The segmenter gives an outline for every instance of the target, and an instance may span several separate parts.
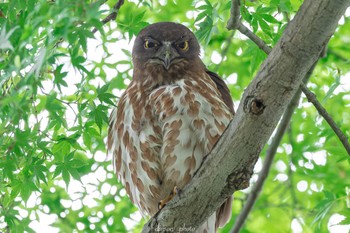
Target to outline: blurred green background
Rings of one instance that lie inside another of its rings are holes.
[[[201,56],[208,68],[223,77],[228,84],[236,107],[244,90],[253,78],[266,56],[253,42],[238,32],[227,31],[225,27],[230,14],[231,1],[166,1],[126,1],[120,9],[116,20],[103,25],[100,21],[107,16],[116,1],[48,0],[12,0],[0,2],[0,192],[0,232],[140,232],[145,221],[127,197],[124,189],[115,177],[110,157],[106,155],[105,145],[109,113],[132,78],[131,48],[136,34],[147,24],[162,21],[171,21],[184,24],[194,31],[202,46]],[[280,145],[262,193],[241,232],[277,233],[290,232],[348,232],[350,227],[350,158],[334,133],[312,105],[303,97],[292,118],[291,124]],[[312,76],[308,85],[346,135],[350,136],[350,11],[339,21],[339,27],[329,43],[326,57],[321,59]],[[243,23],[272,47],[280,38],[289,19],[291,20],[303,1],[297,0],[242,0],[241,11]],[[249,189],[235,193],[232,220],[219,232],[229,232],[242,208],[250,191]],[[253,186],[259,174],[265,154],[264,150],[257,164],[251,182]],[[96,27],[98,33],[90,32]]]

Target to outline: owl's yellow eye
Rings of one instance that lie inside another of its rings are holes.
[[[190,48],[189,47],[188,41],[183,41],[185,42],[180,42],[182,43],[178,44],[178,46],[181,50],[186,51]]]
[[[146,40],[144,43],[144,48],[148,49],[151,48],[155,47],[159,44],[149,41],[150,40]]]

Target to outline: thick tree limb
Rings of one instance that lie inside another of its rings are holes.
[[[254,185],[242,210],[236,219],[234,226],[230,232],[233,233],[238,233],[244,224],[246,219],[248,215],[252,209],[261,191],[265,181],[269,173],[272,163],[277,151],[277,149],[289,124],[291,118],[295,110],[298,105],[301,95],[301,89],[298,90],[293,97],[291,101],[288,105],[286,111],[285,111],[277,129],[276,133],[272,140],[272,141],[267,150],[265,160],[261,172],[259,173],[259,177],[257,181]],[[307,73],[302,82],[307,82],[311,76],[317,63],[316,61]]]
[[[346,150],[349,156],[350,156],[350,145],[348,139],[343,132],[342,132],[333,119],[328,113],[324,107],[320,104],[316,97],[314,93],[313,93],[308,89],[304,83],[301,83],[300,88],[306,96],[309,102],[313,103],[319,114],[326,120],[338,137]]]
[[[318,58],[322,49],[327,43],[337,26],[337,22],[350,4],[350,0],[305,0],[300,9],[285,31],[280,40],[262,65],[257,75],[245,91],[235,117],[214,148],[203,163],[201,167],[188,185],[144,226],[143,232],[166,232],[170,230],[175,231],[183,227],[192,227],[196,228],[212,214],[233,192],[247,187],[256,161],[263,147],[271,135],[288,104],[298,89],[303,78]]]
[[[326,116],[328,119],[325,118],[347,151],[350,156],[350,145],[346,137],[334,121],[329,115],[323,107],[316,97],[309,99],[309,102],[311,102],[319,112],[321,116]],[[255,44],[267,54],[271,53],[271,48],[259,37],[257,36],[246,27],[245,27],[240,21],[233,24],[228,23],[227,28],[230,30],[234,30],[236,29],[253,41]],[[232,5],[231,11],[231,17],[229,21],[229,23],[233,19],[240,18],[240,12],[232,9],[236,7]],[[310,91],[304,84],[304,88],[300,87],[306,96],[310,95]],[[327,50],[325,46],[321,53],[320,57],[324,57],[325,54]],[[232,4],[235,2],[240,1],[238,0],[232,0]],[[232,13],[236,14],[238,15],[232,15],[234,14]],[[303,82],[300,84],[303,85]]]
[[[301,94],[301,89],[299,89],[288,106],[285,113],[284,113],[275,135],[267,151],[263,167],[260,173],[257,181],[254,185],[243,208],[241,212],[238,216],[233,227],[230,232],[233,233],[238,233],[246,220],[256,201],[261,191],[267,177],[270,169],[278,147],[288,126],[293,113],[299,101]],[[257,36],[246,27],[239,21],[234,20],[234,23],[232,23],[232,19],[240,19],[240,11],[236,9],[238,4],[240,0],[232,0],[231,13],[230,20],[228,21],[227,28],[230,30],[238,30],[249,38],[261,49],[268,55],[272,50],[262,39]],[[307,83],[317,63],[316,61],[303,80],[302,83]],[[323,53],[326,49],[326,46],[320,56],[323,57]],[[289,17],[287,17],[289,23]],[[338,127],[335,125],[336,129]]]

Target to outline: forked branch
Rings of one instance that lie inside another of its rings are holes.
[[[320,115],[324,118],[333,130],[341,142],[350,156],[350,145],[348,140],[344,133],[340,129],[332,118],[323,107],[321,103],[315,98],[308,99],[315,107],[318,111]],[[267,54],[271,53],[271,48],[259,37],[252,32],[239,21],[235,24],[227,23],[227,28],[230,30],[234,30],[236,29],[253,41],[253,42]],[[310,96],[310,93],[312,93],[305,85],[302,87],[304,83],[300,83],[300,87],[302,91],[306,96]],[[235,19],[240,18],[240,12],[236,10],[231,10],[231,17],[229,21],[232,21],[231,18]],[[237,4],[240,0],[232,0],[232,8],[235,8]],[[233,12],[239,15],[232,15],[232,11]],[[322,54],[325,50],[324,49],[320,55],[320,57]]]
[[[327,111],[317,99],[315,94],[310,91],[303,82],[302,84],[301,82],[300,88],[303,92],[307,98],[309,102],[310,102],[314,105],[318,112],[327,122],[338,137],[341,142],[346,150],[349,156],[350,156],[350,145],[348,139],[340,129],[337,125],[333,118],[331,117]]]

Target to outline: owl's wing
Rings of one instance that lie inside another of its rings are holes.
[[[230,92],[227,86],[221,77],[217,74],[211,71],[207,70],[206,71],[206,72],[211,78],[215,83],[221,95],[224,102],[230,110],[233,115],[234,113],[234,106]]]
[[[215,83],[221,95],[224,102],[230,110],[232,114],[235,114],[233,101],[232,100],[229,89],[221,77],[217,74],[211,71],[207,70],[206,71],[206,72],[211,78]],[[231,208],[233,197],[231,196],[226,200],[216,212],[216,219],[215,228],[221,227],[225,225],[229,220],[231,218],[232,206]]]

